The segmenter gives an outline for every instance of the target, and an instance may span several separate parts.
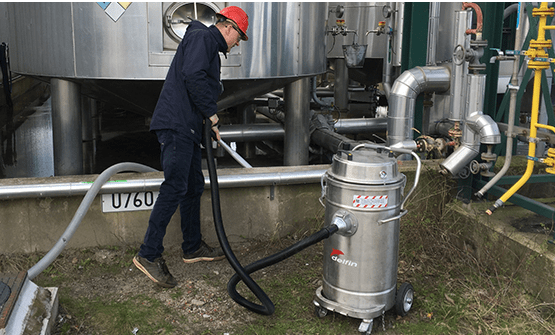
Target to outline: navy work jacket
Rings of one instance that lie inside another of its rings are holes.
[[[189,24],[183,39],[179,45],[168,72],[150,124],[150,130],[171,129],[192,137],[195,143],[200,143],[202,134],[202,124],[203,118],[213,116],[217,111],[217,101],[221,92],[220,79],[220,63],[219,52],[226,53],[228,46],[222,34],[214,25],[207,27],[199,21],[194,21]]]

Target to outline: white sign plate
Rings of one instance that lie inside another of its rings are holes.
[[[159,193],[158,191],[149,191],[145,192],[122,193],[106,194],[102,194],[101,200],[102,202],[102,212],[121,212],[128,211],[151,210],[153,207]]]

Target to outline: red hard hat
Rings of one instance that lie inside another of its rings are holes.
[[[236,6],[230,6],[223,8],[220,12],[216,14],[217,16],[225,18],[225,19],[229,19],[236,23],[239,29],[242,33],[241,38],[246,41],[248,40],[248,36],[246,34],[247,29],[249,24],[248,21],[248,15],[240,8]]]

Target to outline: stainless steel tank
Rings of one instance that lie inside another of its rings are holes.
[[[235,5],[243,8],[249,17],[249,41],[241,43],[225,57],[221,56],[222,64],[221,78],[233,82],[226,86],[225,95],[230,96],[239,91],[246,102],[254,96],[280,88],[297,78],[316,75],[326,71],[326,55],[325,50],[326,34],[327,2],[171,2],[122,3],[114,2],[12,2],[0,5],[5,11],[0,16],[8,18],[0,26],[6,30],[2,40],[10,45],[11,69],[17,73],[36,77],[69,79],[82,84],[82,94],[104,101],[118,102],[127,101],[125,108],[147,115],[151,114],[157,100],[161,86],[190,17],[201,21],[208,25],[212,24],[216,13],[226,6]],[[118,99],[110,100],[111,95]]]
[[[225,89],[218,102],[218,109],[222,110],[246,103],[263,94],[288,86],[298,80],[324,73],[328,69],[325,50],[326,34],[327,3],[317,2],[9,2],[0,4],[0,22],[1,42],[9,44],[11,70],[19,74],[65,85],[51,85],[53,90],[74,92],[69,96],[73,106],[79,106],[81,97],[102,101],[102,115],[118,108],[133,112],[147,124],[155,108],[165,78],[179,43],[190,21],[189,17],[210,25],[215,22],[216,13],[227,6],[234,5],[243,8],[249,17],[248,40],[221,57],[221,76]],[[56,159],[49,157],[47,161],[64,162],[71,160],[72,164],[56,164],[78,168],[56,172],[62,174],[80,174],[81,138],[76,135],[80,132],[81,122],[56,122],[53,118],[52,137],[65,139],[67,134],[73,134],[71,140],[54,141]],[[53,106],[56,116],[72,117],[81,114],[80,108],[66,108],[56,102]],[[297,144],[293,139],[308,131],[308,126],[301,128],[289,128],[285,142]],[[308,152],[308,142],[285,151],[288,157],[294,156],[290,152]],[[59,147],[66,143],[73,144],[70,151]],[[44,152],[27,152],[31,156],[44,155]],[[299,114],[309,110],[303,107],[294,111]],[[309,96],[310,87],[303,88]],[[290,164],[300,164],[299,159]]]
[[[400,219],[406,212],[403,208],[404,200],[403,193],[406,182],[406,176],[399,171],[396,159],[389,148],[366,145],[361,145],[350,151],[339,152],[334,157],[331,167],[323,177],[323,195],[325,195],[325,226],[333,225],[336,220],[347,221],[353,228],[347,233],[338,233],[324,241],[323,285],[316,291],[315,304],[317,308],[317,313],[325,315],[327,310],[338,312],[346,316],[363,319],[359,331],[364,332],[371,331],[372,319],[381,315],[396,305],[397,283],[397,273]],[[412,294],[408,299],[412,305]]]

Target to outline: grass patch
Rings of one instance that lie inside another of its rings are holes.
[[[60,299],[60,303],[66,310],[70,310],[73,316],[90,324],[94,325],[94,329],[96,333],[107,334],[132,334],[133,330],[137,329],[143,334],[159,334],[165,332],[169,334],[176,329],[171,322],[171,317],[168,321],[167,315],[172,315],[171,309],[161,304],[161,302],[150,297],[139,295],[131,297],[127,300],[123,301],[113,301],[111,297],[95,298],[91,300],[83,298],[72,299],[66,296]]]
[[[431,176],[426,184],[420,186],[409,202],[409,214],[401,221],[399,281],[410,281],[415,289],[415,301],[411,316],[405,320],[400,320],[394,327],[401,334],[555,334],[554,319],[555,306],[551,304],[543,304],[528,294],[518,279],[517,270],[524,266],[528,259],[522,259],[521,263],[509,268],[503,268],[497,264],[494,250],[484,252],[486,256],[478,260],[472,251],[460,247],[460,240],[465,238],[464,233],[467,223],[446,204],[453,198],[450,186],[450,181]]]

